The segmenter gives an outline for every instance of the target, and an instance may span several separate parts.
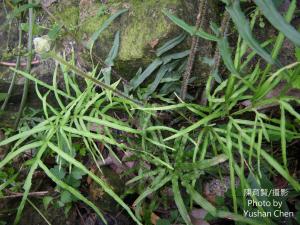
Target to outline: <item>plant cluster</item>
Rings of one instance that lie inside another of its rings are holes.
[[[179,98],[181,76],[185,68],[190,50],[175,53],[171,51],[186,38],[186,34],[182,34],[168,41],[156,51],[157,58],[143,71],[139,70],[134,78],[122,87],[120,81],[112,82],[112,68],[117,55],[120,42],[120,32],[116,33],[113,46],[105,62],[106,66],[100,69],[96,65],[91,72],[84,72],[76,67],[74,52],[70,60],[53,51],[42,50],[43,56],[56,60],[52,84],[47,84],[31,75],[29,71],[11,70],[35,83],[36,92],[42,103],[42,109],[37,119],[23,119],[19,131],[0,142],[0,146],[9,146],[9,153],[0,161],[1,177],[0,191],[13,187],[19,174],[10,172],[16,158],[30,150],[34,153],[22,166],[29,172],[22,183],[24,191],[16,216],[15,225],[19,221],[30,192],[34,173],[39,170],[57,185],[57,190],[61,193],[59,203],[62,207],[71,202],[80,200],[92,208],[102,220],[107,221],[98,207],[82,193],[78,189],[83,176],[88,176],[96,183],[124,209],[136,224],[150,223],[152,213],[161,208],[168,208],[173,202],[180,217],[177,221],[187,224],[193,224],[189,211],[196,208],[203,208],[207,213],[205,220],[214,220],[218,218],[235,221],[236,224],[280,224],[279,218],[249,218],[244,216],[244,210],[252,211],[257,210],[251,205],[247,204],[247,200],[260,201],[262,197],[243,195],[245,189],[271,189],[276,187],[271,181],[274,176],[281,176],[287,183],[291,196],[299,196],[300,185],[297,179],[290,171],[294,169],[290,163],[289,143],[299,142],[300,134],[299,97],[290,94],[289,89],[299,89],[300,80],[299,76],[300,66],[298,61],[283,67],[277,58],[286,36],[296,46],[295,57],[299,60],[300,33],[289,24],[296,10],[296,0],[292,0],[284,17],[279,13],[271,0],[255,0],[256,7],[250,22],[242,11],[239,0],[224,0],[225,7],[237,31],[238,39],[233,53],[227,38],[217,24],[211,23],[213,35],[187,24],[169,12],[164,10],[165,15],[189,34],[215,42],[227,71],[222,80],[215,74],[209,76],[204,91],[207,101],[203,104],[189,103]],[[126,182],[127,191],[124,195],[134,192],[138,195],[131,207],[101,178],[89,169],[81,160],[83,155],[88,155],[101,172],[101,162],[105,162],[103,152],[99,151],[99,142],[117,162],[123,163],[117,152],[131,153],[128,161],[134,161],[135,165],[123,174],[132,177]],[[225,176],[229,176],[230,180],[226,201],[221,204],[211,202],[203,196],[203,184],[208,177],[217,177],[222,180]],[[259,11],[279,32],[278,36],[261,44],[255,39],[252,30],[258,21]],[[93,46],[104,29],[126,10],[120,10],[109,18],[98,31],[93,34],[87,45],[92,55]],[[289,195],[280,200],[284,203],[282,209],[288,211]],[[169,221],[161,219],[156,224],[170,224],[177,220],[172,217]],[[62,75],[64,89],[58,87],[58,74]],[[261,212],[267,212],[275,208],[262,206],[257,208]],[[56,160],[51,169],[45,161],[50,158]],[[79,76],[85,80],[84,88],[79,87]],[[53,94],[57,104],[52,104],[47,100]],[[278,94],[269,94],[284,83]],[[273,153],[272,146],[279,146],[281,152]],[[265,61],[255,60],[256,64],[251,64],[255,56],[259,56]],[[44,202],[49,203],[53,199],[46,198]],[[46,92],[41,92],[41,87],[46,88]],[[228,166],[228,170],[223,169],[224,164]],[[212,85],[214,79],[217,85]]]

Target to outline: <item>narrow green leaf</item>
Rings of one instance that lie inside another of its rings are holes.
[[[165,56],[160,59],[164,62],[162,63],[165,64],[169,63],[173,60],[180,59],[185,57],[189,55],[190,54],[190,50],[186,50],[184,51],[175,53],[168,55]]]
[[[47,148],[47,142],[44,142],[42,146],[41,146],[33,160],[34,160],[32,166],[31,166],[27,176],[23,185],[24,191],[21,202],[19,205],[16,216],[14,221],[14,225],[18,224],[18,223],[20,219],[30,190],[32,185],[32,181],[33,175],[38,166],[38,164],[42,156]],[[50,133],[52,132],[54,131],[50,131]]]
[[[239,73],[235,67],[232,58],[231,50],[228,42],[227,38],[223,37],[225,38],[220,38],[218,42],[218,47],[223,60],[225,65],[229,71],[233,74],[239,74]]]
[[[120,42],[120,31],[116,31],[118,32],[115,35],[114,42],[112,47],[105,61],[105,64],[108,66],[112,66],[114,65],[114,61],[118,54]]]
[[[172,179],[172,188],[174,196],[175,203],[182,218],[185,222],[186,224],[191,225],[192,225],[191,219],[190,218],[183,200],[180,191],[178,182],[178,178],[179,177],[175,176]]]
[[[182,20],[177,17],[169,12],[165,10],[163,10],[163,13],[171,20],[177,25],[183,29],[191,35],[196,35],[204,39],[212,41],[218,41],[218,38],[213,35],[207,33],[201,29],[197,30],[196,29],[194,26],[191,26],[186,23]]]
[[[156,50],[156,54],[158,57],[170,50],[177,46],[179,44],[184,40],[185,40],[186,36],[183,32],[182,34],[181,34],[174,38],[168,41],[162,46]]]
[[[75,99],[71,96],[70,96],[64,92],[60,90],[54,88],[53,86],[49,85],[42,81],[38,79],[33,76],[32,75],[20,70],[18,70],[14,68],[9,68],[13,71],[36,83],[52,91],[56,91],[59,94],[65,97],[71,99]]]
[[[216,217],[224,218],[232,220],[243,223],[244,224],[261,225],[261,222],[255,220],[255,219],[244,217],[244,216],[229,212],[220,210],[218,210],[208,201],[197,192],[196,192],[192,186],[185,184],[186,189],[187,187],[187,192],[191,195],[194,201],[199,205],[213,216]]]
[[[197,122],[190,126],[184,129],[179,131],[175,134],[163,140],[165,141],[177,138],[184,135],[185,134],[190,132],[191,131],[196,129],[212,120],[222,116],[222,112],[215,112],[203,118]]]
[[[96,32],[95,31],[89,40],[87,44],[87,48],[91,50],[95,42],[103,31],[119,16],[124,13],[128,11],[128,9],[122,9],[117,12],[109,17]]]
[[[157,184],[154,184],[154,183],[143,192],[142,193],[134,202],[133,204],[134,206],[138,205],[141,201],[151,194],[155,192],[167,184],[171,179],[171,177],[164,177],[161,179],[159,179],[159,182],[154,182]]]
[[[254,0],[255,4],[259,7],[264,15],[273,26],[281,32],[296,45],[300,47],[300,33],[293,27],[288,23],[286,21],[281,15],[276,8],[276,6],[274,5],[272,0]]]
[[[146,79],[164,62],[160,59],[155,59],[146,69],[143,73],[139,74],[130,81],[130,83],[134,90],[141,85],[144,81]]]
[[[124,125],[120,123],[116,123],[110,122],[104,119],[104,120],[92,117],[87,116],[83,116],[82,119],[86,121],[107,127],[109,127],[118,130],[130,133],[134,133],[137,134],[141,133],[141,131],[134,129],[128,126],[124,126]]]
[[[144,99],[147,99],[156,89],[164,76],[168,71],[169,70],[168,66],[165,65],[161,67],[157,73],[154,81],[147,87],[147,91],[146,92],[143,96]]]
[[[41,141],[37,141],[23,146],[14,151],[9,152],[7,156],[3,159],[0,162],[0,169],[20,154],[28,150],[34,149],[39,147],[45,142]]]
[[[40,127],[36,127],[32,129],[25,132],[20,133],[10,137],[0,142],[0,146],[1,146],[5,145],[22,138],[27,137],[28,137],[34,134],[44,132],[42,131],[50,130],[48,129],[52,127],[48,125],[49,126]]]
[[[300,114],[297,112],[295,110],[290,104],[284,101],[280,101],[280,103],[284,109],[288,111],[291,115],[295,116],[299,121],[300,119]]]
[[[18,16],[23,12],[29,10],[27,9],[33,8],[38,6],[38,4],[34,4],[30,3],[31,4],[23,4],[19,7],[16,7],[11,14],[8,15],[8,19],[11,20]]]
[[[280,103],[281,114],[280,125],[281,141],[281,146],[283,161],[283,165],[284,163],[285,168],[287,168],[287,164],[286,143],[286,123],[285,112],[285,108]]]
[[[226,6],[226,9],[229,13],[239,32],[239,33],[247,44],[270,64],[274,64],[274,61],[269,53],[265,50],[264,50],[253,36],[251,30],[249,23],[245,16],[240,7],[240,1],[238,0],[233,0],[233,3]]]
[[[224,155],[226,154],[222,154],[220,155],[219,155],[210,159],[202,160],[198,162],[192,163],[178,163],[178,168],[185,170],[191,170],[195,169],[200,170],[204,170],[211,167],[215,166],[228,160],[228,156]]]

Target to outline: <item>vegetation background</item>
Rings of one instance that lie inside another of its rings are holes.
[[[161,1],[149,0],[109,1],[1,0],[0,29],[0,99],[1,105],[0,118],[0,224],[151,224],[158,225],[181,224],[300,224],[299,182],[300,102],[300,62],[299,3],[295,0],[217,0]],[[249,202],[280,202],[282,206],[250,204]]]

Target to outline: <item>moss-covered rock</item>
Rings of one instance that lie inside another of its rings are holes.
[[[115,66],[123,74],[127,74],[130,78],[140,66],[144,66],[150,62],[155,58],[155,48],[162,45],[166,40],[178,35],[182,31],[165,16],[162,12],[163,9],[169,10],[191,24],[194,24],[197,13],[197,0],[115,0],[106,1],[84,0],[73,0],[69,1],[63,0],[58,3],[50,7],[52,11],[72,32],[76,39],[83,44],[87,42],[94,32],[98,30],[112,14],[127,7],[128,11],[117,18],[100,36],[96,42],[93,50],[94,54],[103,59],[105,59],[112,46],[114,36],[117,31],[121,32],[121,40],[118,57]],[[181,48],[189,48],[190,44],[184,43]],[[214,5],[217,3],[210,3],[210,7]],[[130,68],[123,66],[128,64]]]
[[[112,14],[120,9],[128,8],[128,11],[119,18],[115,20],[113,24],[104,32],[99,39],[98,44],[95,52],[104,55],[108,52],[112,44],[114,34],[117,30],[121,30],[121,44],[119,54],[119,60],[126,61],[144,58],[149,56],[149,50],[151,42],[155,40],[161,41],[169,36],[173,33],[178,30],[176,26],[169,21],[162,13],[162,9],[166,8],[182,15],[186,14],[191,8],[192,4],[187,4],[188,1],[174,0],[131,0],[127,1],[113,0],[105,4],[98,3],[93,1],[82,0],[79,5],[80,14],[79,12],[80,23],[77,34],[81,37],[89,37],[97,30],[101,27],[110,14]],[[101,8],[105,10],[100,16],[98,12]]]

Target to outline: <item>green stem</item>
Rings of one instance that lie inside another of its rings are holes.
[[[7,95],[4,102],[1,107],[1,110],[5,110],[6,107],[10,97],[11,97],[15,82],[16,78],[16,72],[14,72],[13,75],[8,91]],[[18,53],[16,61],[16,65],[15,67],[18,71],[18,69],[20,65],[20,53],[22,42],[22,34],[21,23],[19,23],[19,36],[18,49]]]
[[[30,73],[31,69],[32,53],[32,49],[33,27],[33,8],[29,8],[29,21],[28,42],[28,52],[26,68],[26,72],[29,73]],[[15,128],[17,128],[19,124],[20,119],[22,115],[27,101],[28,95],[29,80],[27,79],[26,78],[24,85],[23,93],[21,102],[15,125]],[[32,0],[28,0],[28,4],[32,4]]]

